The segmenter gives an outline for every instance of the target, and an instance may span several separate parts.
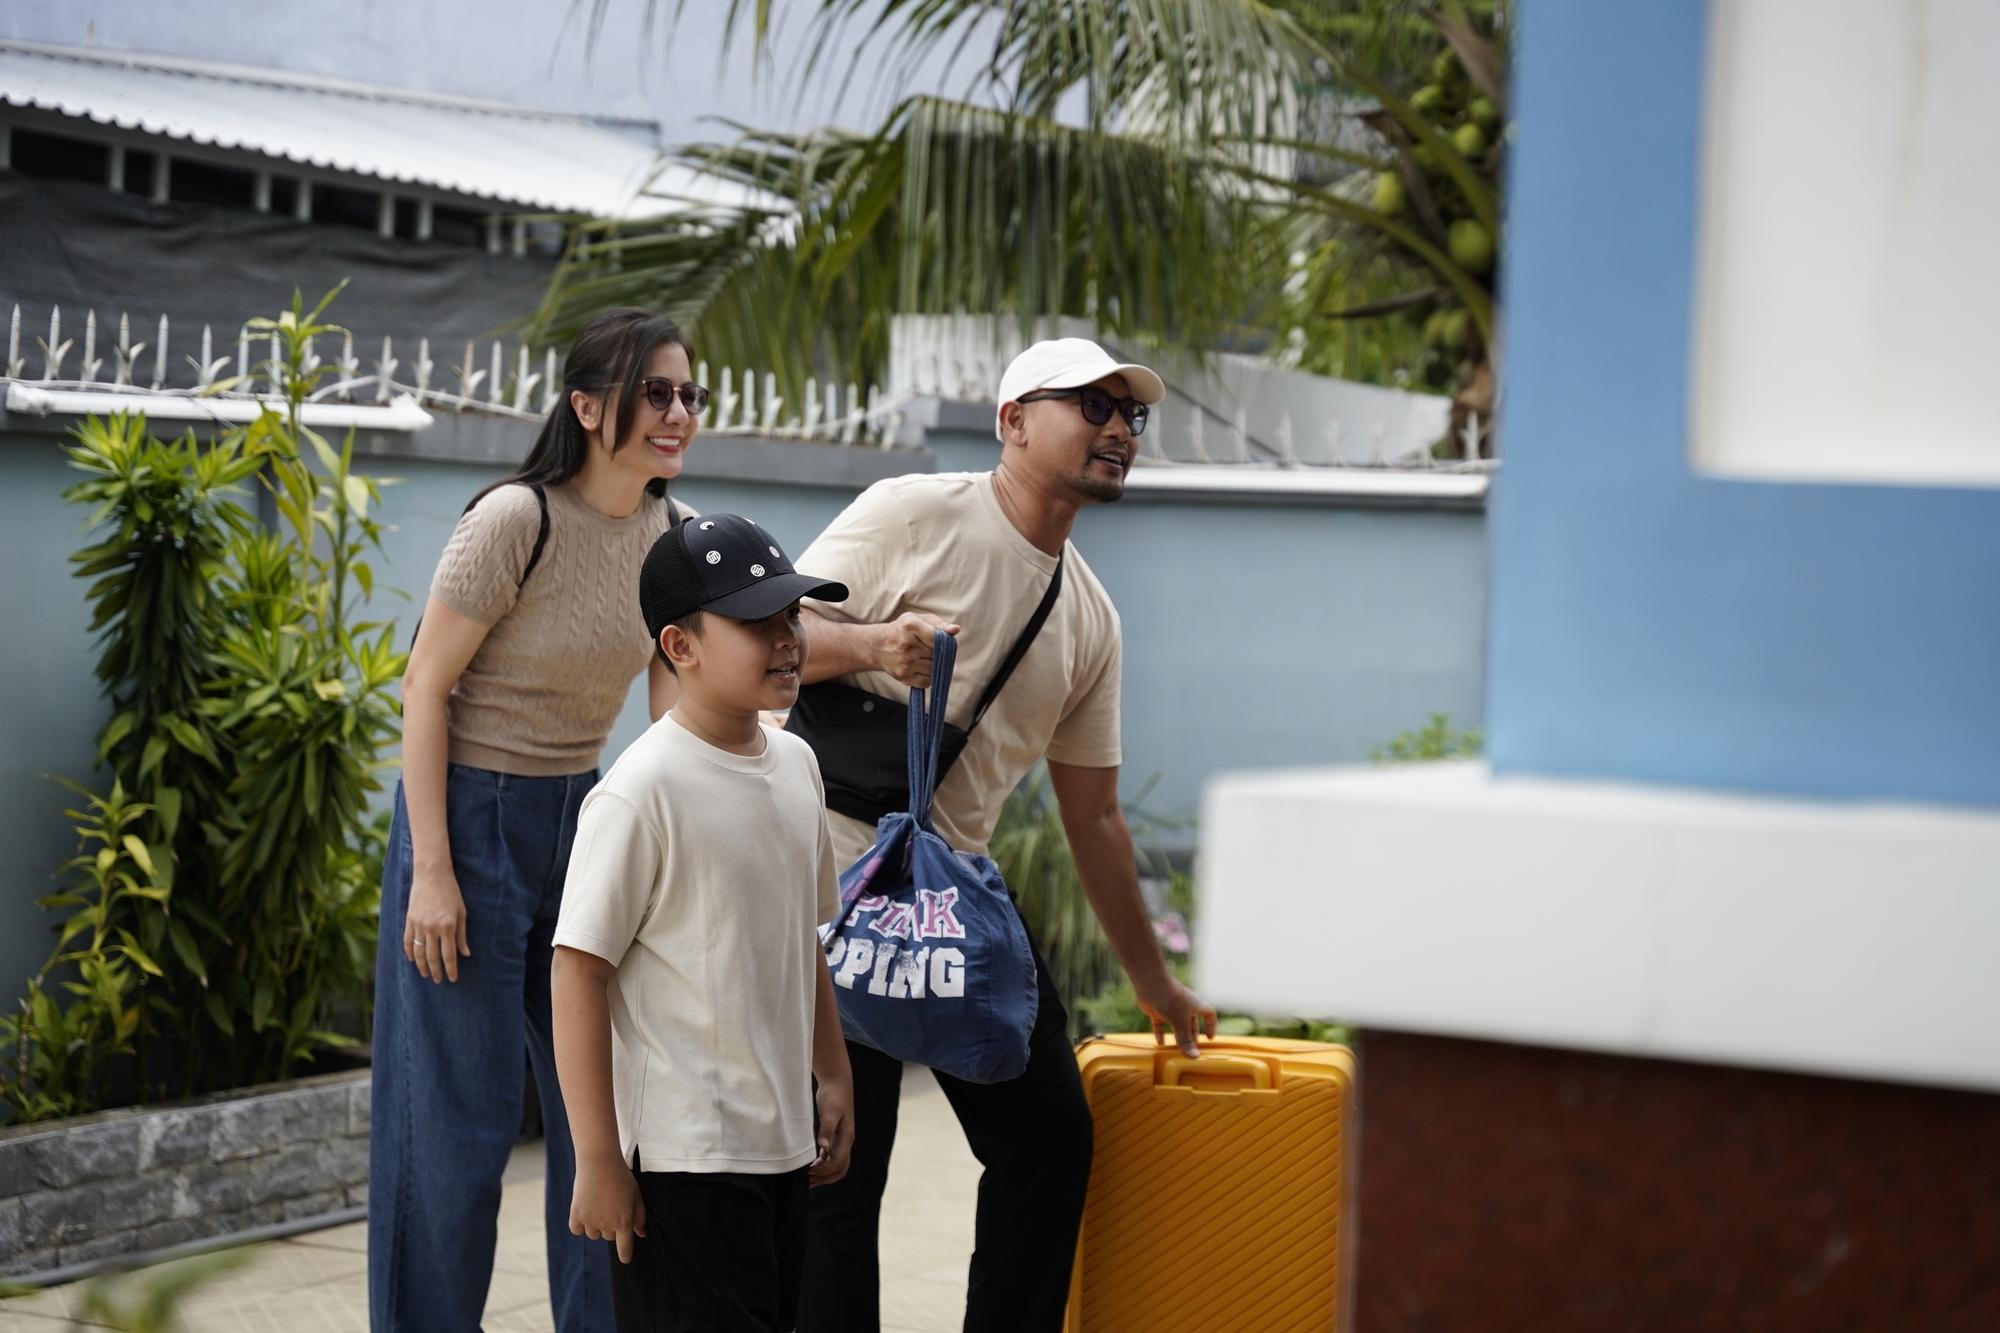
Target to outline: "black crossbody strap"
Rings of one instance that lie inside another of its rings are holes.
[[[1063,579],[1064,557],[1060,555],[1049,585],[1031,617],[1012,646],[1006,658],[979,698],[965,729],[970,733],[989,709],[1043,627],[1058,597]]]
[[[537,498],[539,510],[539,524],[538,533],[522,573],[517,583],[517,589],[523,586],[542,556],[550,530],[550,515],[544,487],[539,483],[528,483]],[[411,645],[415,643],[416,637],[421,628],[422,618],[421,613],[412,632]],[[478,501],[475,497],[462,512],[461,517],[472,509]]]
[[[550,532],[550,514],[544,486],[539,483],[530,483],[531,488],[537,499],[539,511],[539,526],[537,536],[517,586],[524,586],[528,576],[532,573],[542,556]]]
[[[539,526],[537,536],[517,586],[523,586],[541,559],[550,533],[550,513],[544,485],[540,483],[528,483],[537,497],[539,512]],[[677,508],[671,497],[663,494],[662,498],[667,506],[670,530],[681,522]]]

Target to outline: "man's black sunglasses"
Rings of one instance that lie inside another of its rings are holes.
[[[691,383],[675,385],[669,380],[661,377],[649,377],[641,380],[640,387],[649,406],[656,411],[667,412],[676,396],[690,416],[699,416],[709,403],[710,391],[705,387]]]
[[[1108,423],[1114,410],[1124,419],[1134,436],[1143,435],[1149,418],[1149,407],[1133,398],[1117,399],[1106,390],[1093,386],[1071,389],[1043,389],[1023,396],[1016,401],[1025,404],[1036,401],[1075,398],[1085,421],[1098,427]]]

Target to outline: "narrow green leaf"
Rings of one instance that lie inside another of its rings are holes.
[[[119,714],[107,725],[100,738],[98,753],[100,763],[102,763],[119,742],[131,733],[138,720],[136,713],[126,711]]]
[[[179,917],[169,919],[167,928],[169,941],[185,967],[196,976],[203,987],[208,985],[207,971],[192,933]]]
[[[139,772],[140,779],[144,780],[153,774],[159,767],[168,753],[170,746],[169,737],[156,731],[147,741],[142,750]]]
[[[171,843],[177,832],[182,805],[182,793],[178,787],[162,786],[155,790],[153,803],[160,818],[161,827],[167,841]]]
[[[122,952],[148,974],[157,977],[163,977],[164,973],[141,946],[130,932],[121,928],[118,933],[122,942]]]
[[[352,1049],[362,1045],[357,1039],[349,1035],[322,1029],[315,1029],[306,1032],[304,1036],[318,1044],[339,1049]]]
[[[125,850],[149,877],[155,874],[153,858],[150,850],[142,840],[135,835],[128,834],[122,839]]]
[[[328,474],[338,476],[341,470],[340,458],[327,441],[315,431],[307,430],[305,434],[321,464]]]

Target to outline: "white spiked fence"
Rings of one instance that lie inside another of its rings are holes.
[[[276,388],[266,367],[280,352],[276,333],[264,343],[246,328],[236,329],[233,358],[225,342],[219,355],[212,325],[203,325],[193,354],[171,355],[183,345],[167,317],[141,322],[138,340],[130,314],[120,313],[114,343],[106,329],[102,351],[96,310],[85,311],[80,344],[59,306],[48,310],[46,338],[27,331],[18,303],[9,317],[3,378],[18,386],[6,395],[12,410],[49,410],[53,392],[81,391],[90,411],[116,411],[127,397],[156,415],[248,419]],[[892,348],[889,391],[808,380],[796,402],[781,394],[776,374],[700,362],[694,377],[712,391],[704,431],[887,448],[896,441],[904,407],[914,398],[985,399],[998,375],[994,349],[968,324],[959,322]],[[418,338],[414,353],[383,336],[378,353],[366,361],[351,332],[343,332],[331,362],[308,342],[306,367],[331,369],[309,400],[355,423],[414,430],[429,420],[423,409],[537,421],[552,409],[561,391],[557,350],[469,340],[435,359],[430,338]],[[1302,429],[1289,411],[1255,435],[1240,405],[1227,417],[1194,402],[1167,405],[1181,420],[1173,447],[1155,430],[1140,441],[1143,462],[1290,469],[1488,470],[1494,465],[1478,458],[1481,422],[1474,416],[1456,427],[1457,457],[1410,450],[1400,422],[1326,414]],[[162,396],[180,400],[189,410],[163,411]]]
[[[9,320],[3,378],[31,390],[87,390],[94,403],[105,395],[130,396],[135,407],[160,396],[199,397],[239,404],[264,398],[278,389],[265,368],[280,352],[275,333],[267,351],[247,328],[236,329],[234,355],[216,353],[213,326],[201,328],[197,355],[170,356],[178,338],[167,316],[160,316],[150,341],[135,341],[130,314],[120,314],[108,365],[100,353],[96,310],[86,311],[80,357],[75,336],[65,338],[63,309],[50,308],[46,336],[25,335],[22,309],[15,304]],[[440,365],[429,338],[418,338],[414,356],[384,336],[373,359],[365,362],[352,333],[342,332],[337,355],[328,360],[308,341],[305,368],[332,370],[311,397],[311,403],[385,406],[404,401],[415,406],[522,420],[541,420],[554,406],[561,391],[558,351],[519,343],[465,341],[455,364]],[[714,379],[705,360],[695,368],[695,380],[711,388],[710,404],[702,419],[703,430],[882,447],[894,444],[904,398],[809,379],[798,402],[787,402],[775,374],[723,365]],[[10,396],[18,402],[47,400],[31,394]]]

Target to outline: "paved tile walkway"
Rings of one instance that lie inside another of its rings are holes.
[[[927,1072],[912,1068],[906,1076],[898,1142],[885,1201],[882,1235],[883,1253],[898,1255],[899,1281],[882,1296],[884,1333],[950,1333],[962,1323],[965,1269],[970,1255],[977,1167],[943,1096]],[[364,1222],[254,1245],[248,1264],[193,1295],[184,1303],[182,1328],[194,1333],[367,1333]],[[542,1231],[542,1168],[539,1144],[518,1151],[506,1177],[493,1282],[483,1324],[488,1333],[551,1333]],[[0,1303],[0,1329],[42,1333],[66,1327],[99,1327],[79,1320],[81,1287],[71,1285]]]

